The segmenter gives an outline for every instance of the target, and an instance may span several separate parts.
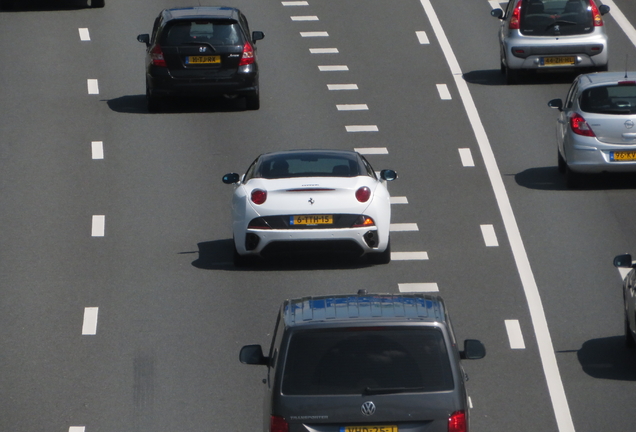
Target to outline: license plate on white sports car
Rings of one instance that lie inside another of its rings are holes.
[[[333,215],[299,215],[295,216],[290,216],[290,225],[314,225],[333,224]]]

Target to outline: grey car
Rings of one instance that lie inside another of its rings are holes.
[[[633,263],[631,254],[623,254],[614,257],[614,265],[618,268],[627,268],[631,269],[626,275],[623,282],[624,316],[624,321],[625,343],[628,348],[636,348],[636,270],[635,272],[636,265]]]
[[[458,347],[442,297],[422,294],[369,294],[362,291],[355,295],[342,295],[298,298],[285,301],[280,308],[268,355],[264,357],[261,345],[247,345],[240,350],[241,363],[267,366],[265,390],[264,432],[395,432],[407,430],[411,432],[467,432],[469,423],[469,403],[464,383],[467,378],[459,359],[475,359],[485,357],[485,347],[478,340],[466,340],[462,352]]]
[[[548,102],[549,106],[559,110],[556,129],[559,171],[566,174],[568,187],[576,188],[580,186],[583,174],[609,172],[636,172],[636,93],[636,72],[605,72],[579,75],[572,84],[564,102],[560,99],[554,99]]]
[[[491,11],[491,15],[501,20],[499,35],[501,72],[506,74],[507,84],[517,83],[521,73],[525,71],[537,71],[552,72],[589,69],[587,70],[606,71],[608,66],[608,39],[604,29],[603,15],[609,12],[609,6],[605,5],[597,6],[593,0],[510,0],[504,10],[498,8]]]

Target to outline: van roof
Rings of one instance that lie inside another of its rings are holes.
[[[312,296],[286,300],[282,306],[284,321],[289,326],[295,326],[323,322],[366,321],[411,321],[442,322],[446,321],[444,301],[441,297],[421,293],[401,294],[365,294],[351,295]]]

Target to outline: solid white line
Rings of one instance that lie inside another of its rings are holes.
[[[493,225],[487,224],[480,226],[486,247],[495,247],[499,246],[496,234]]]
[[[419,231],[419,229],[417,223],[391,223],[390,226],[390,231],[393,232],[414,231]]]
[[[505,324],[508,335],[511,350],[512,349],[525,349],[525,345],[519,322],[518,320],[505,320]]]
[[[492,9],[496,9],[501,8],[501,3],[495,0],[489,0],[489,3]]]
[[[103,237],[105,232],[105,215],[93,215],[92,220],[92,226],[91,235],[94,237]]]
[[[316,16],[292,16],[290,17],[292,21],[317,21],[320,19]]]
[[[378,132],[378,127],[375,125],[349,125],[345,126],[347,132]]]
[[[347,111],[364,110],[368,110],[368,108],[367,104],[338,104],[336,106],[339,112],[340,111]]]
[[[82,331],[82,335],[95,335],[97,330],[98,308],[96,307],[86,307],[84,311],[84,315]]]
[[[85,432],[85,426],[72,426],[70,427],[69,428],[69,432]]]
[[[613,0],[602,0],[601,2],[606,5],[610,6],[610,14],[617,23],[620,26],[632,43],[636,46],[636,30],[630,22],[625,16],[622,12],[617,6]]]
[[[354,151],[364,155],[373,155],[384,154],[388,154],[388,149],[385,147],[376,147],[374,148],[354,148]]]
[[[93,141],[92,143],[91,141],[92,153],[92,159],[104,159],[103,142],[101,141]]]
[[[88,93],[91,94],[99,94],[98,80],[96,79],[88,79],[87,81]]]
[[[349,71],[348,66],[344,65],[319,65],[318,67],[320,71]]]
[[[331,90],[357,90],[358,88],[357,84],[327,84],[328,89]]]
[[[337,48],[310,48],[309,50],[311,54],[330,54],[337,53],[339,52]]]
[[[78,28],[80,39],[82,41],[90,41],[90,37],[89,30],[88,28]]]
[[[324,31],[316,31],[312,32],[300,32],[301,37],[328,37],[328,32]]]
[[[436,86],[441,99],[444,100],[451,100],[452,98],[449,90],[447,85],[445,84],[437,84]]]
[[[437,283],[402,283],[398,284],[399,292],[439,292],[439,289]]]
[[[471,151],[469,148],[459,148],[460,158],[464,167],[473,167],[475,166]]]
[[[510,202],[490,144],[467,84],[464,80],[458,62],[436,14],[429,0],[420,0],[431,23],[454,78],[478,143],[497,201],[527,300],[550,396],[559,432],[574,432],[574,427],[558,366],[539,292]]]
[[[391,252],[391,259],[394,260],[428,260],[428,256],[427,252]]]
[[[408,204],[408,202],[407,197],[403,196],[397,196],[393,197],[390,197],[390,203],[393,204]]]
[[[471,410],[473,407],[472,400],[470,396],[468,397],[469,407]]]
[[[416,31],[416,35],[418,39],[420,44],[429,44],[430,42],[427,35],[425,31]]]
[[[283,1],[281,2],[283,6],[307,6],[309,2],[305,1]]]

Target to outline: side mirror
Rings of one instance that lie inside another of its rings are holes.
[[[601,15],[603,15],[607,14],[610,10],[610,6],[603,4],[598,7],[598,9]]]
[[[264,39],[265,36],[263,32],[261,31],[253,31],[252,34],[252,40],[255,44],[256,41]]]
[[[145,43],[147,47],[148,46],[150,45],[150,38],[149,34],[141,34],[137,36],[137,40],[142,43]]]
[[[502,9],[498,8],[496,9],[491,10],[490,14],[494,17],[500,19],[502,19],[504,15],[504,13]]]
[[[380,178],[386,181],[392,181],[398,178],[396,171],[389,169],[385,169],[380,171]]]
[[[239,174],[235,173],[229,173],[225,175],[224,175],[222,179],[223,183],[228,184],[234,184],[238,183],[240,178]]]
[[[632,262],[632,258],[631,254],[621,254],[623,255],[619,255],[614,258],[613,263],[615,267],[622,267],[631,268],[633,267]]]
[[[464,340],[464,350],[460,353],[461,359],[480,359],[485,357],[486,353],[485,346],[478,340],[470,339]]]
[[[257,365],[267,365],[269,359],[263,355],[261,345],[248,345],[242,347],[239,357],[240,362],[244,364]]]
[[[560,111],[564,110],[563,109],[563,101],[560,99],[553,99],[548,102],[548,106],[552,108],[558,109]]]

